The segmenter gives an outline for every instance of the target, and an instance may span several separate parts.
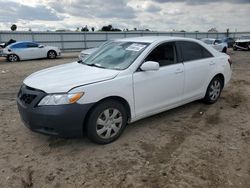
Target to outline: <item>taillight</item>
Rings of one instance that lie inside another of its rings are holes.
[[[230,65],[231,66],[233,62],[232,61],[229,57],[228,62]]]

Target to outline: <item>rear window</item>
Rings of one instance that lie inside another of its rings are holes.
[[[184,62],[189,61],[202,59],[212,57],[214,56],[206,49],[197,43],[193,42],[185,41],[179,43],[180,45],[181,50],[182,54],[182,58]]]

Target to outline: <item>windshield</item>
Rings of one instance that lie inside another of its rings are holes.
[[[148,45],[148,43],[128,42],[124,42],[119,41],[115,42],[111,42],[102,46],[96,51],[92,54],[86,59],[81,63],[86,64],[91,66],[95,66],[103,68],[112,69],[123,70],[129,67],[133,62],[144,50]]]

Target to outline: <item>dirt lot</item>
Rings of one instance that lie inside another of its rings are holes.
[[[75,60],[71,54],[56,60],[44,60],[28,61],[17,63],[6,63],[4,59],[0,59],[0,156],[0,187],[58,187],[167,187],[171,188],[192,187],[231,187],[235,188],[239,187],[246,188],[250,187],[250,52],[238,52],[230,52],[233,62],[233,77],[230,83],[223,92],[220,100],[215,105],[206,105],[198,101],[160,114],[140,121],[128,126],[121,138],[115,142],[105,146],[93,144],[85,138],[81,139],[61,139],[42,135],[29,131],[21,122],[16,105],[15,96],[24,78],[33,72],[43,68],[65,63]]]

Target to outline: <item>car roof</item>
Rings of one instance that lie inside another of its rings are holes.
[[[164,41],[176,41],[180,40],[187,41],[194,41],[198,42],[197,41],[196,39],[180,37],[164,36],[150,36],[146,37],[138,37],[128,38],[118,39],[115,41],[130,42],[135,42],[150,43]]]
[[[10,46],[17,44],[26,43],[35,43],[37,42],[29,41],[20,41],[10,44]]]
[[[218,40],[220,39],[210,38],[203,38],[200,40],[208,40],[215,41],[213,40]]]

